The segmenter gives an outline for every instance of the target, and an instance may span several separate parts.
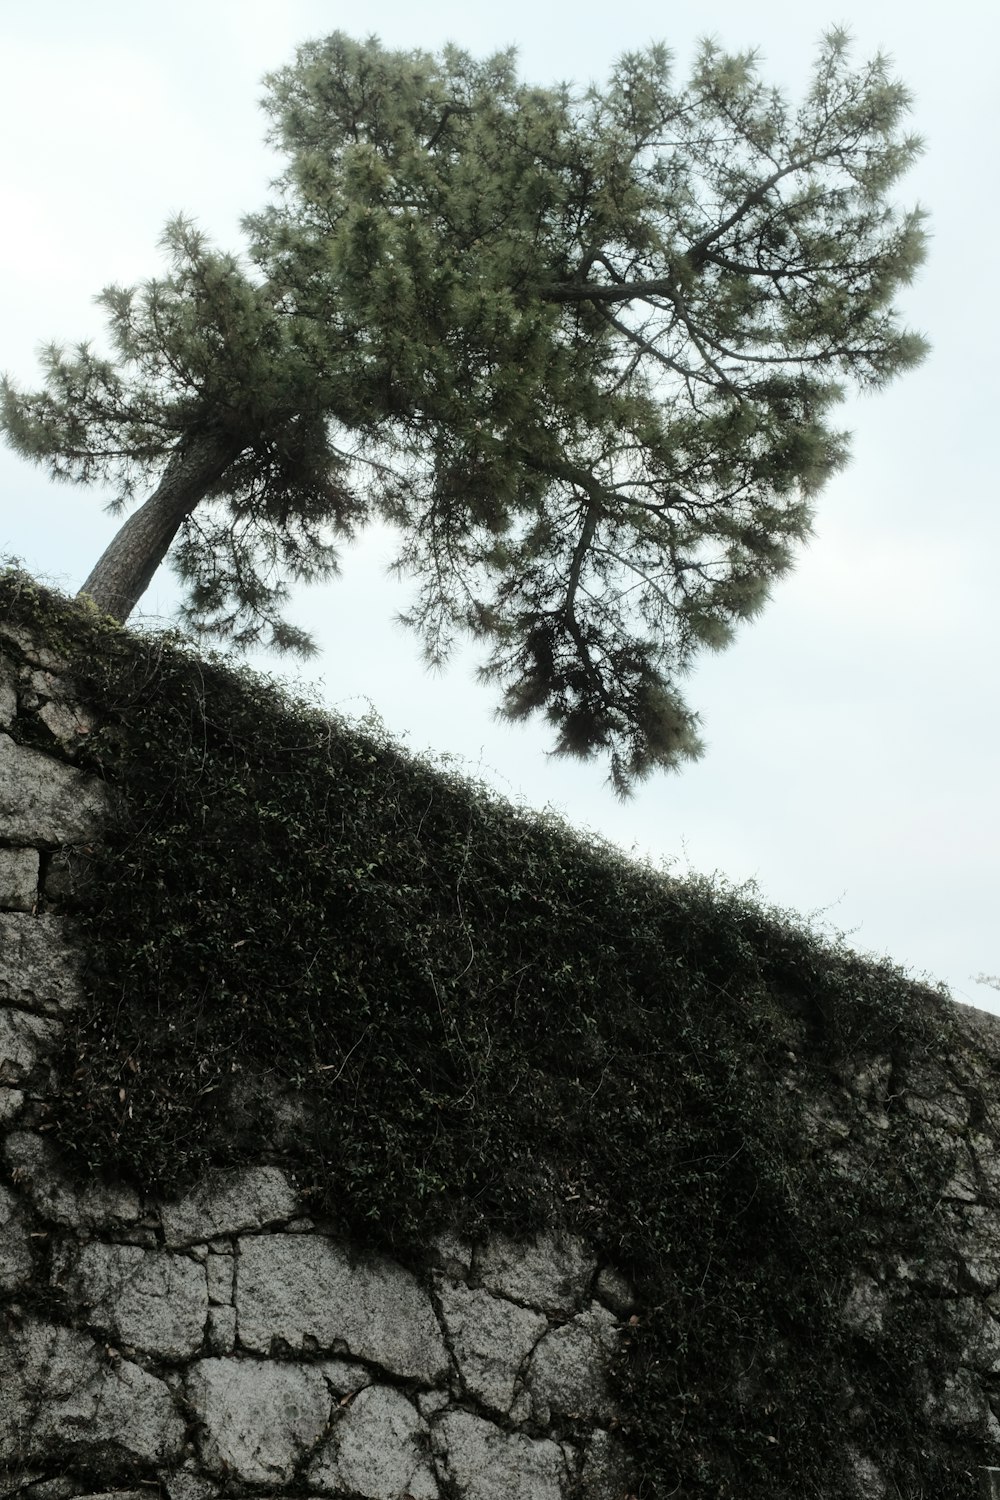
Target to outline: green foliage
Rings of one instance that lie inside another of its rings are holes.
[[[205,1168],[259,1160],[271,1141],[324,1223],[408,1257],[446,1222],[473,1234],[554,1224],[579,1230],[637,1281],[644,1306],[625,1336],[618,1380],[624,1435],[640,1468],[642,1497],[851,1496],[842,1468],[846,1436],[886,1460],[899,1495],[969,1496],[963,1474],[983,1460],[973,1439],[945,1440],[921,1419],[920,1365],[932,1336],[939,1359],[946,1335],[927,1328],[927,1305],[900,1304],[878,1341],[855,1339],[837,1317],[852,1275],[892,1244],[916,1263],[933,1251],[946,1162],[918,1150],[909,1115],[890,1099],[887,1130],[854,1148],[864,1170],[850,1178],[803,1133],[802,1097],[835,1092],[842,1065],[885,1054],[908,1066],[950,1052],[946,1007],[892,966],[860,958],[725,885],[668,878],[550,819],[518,812],[451,772],[406,755],[373,726],[353,730],[259,679],[198,658],[176,638],[134,637],[11,576],[0,583],[0,612],[72,650],[74,679],[102,717],[86,761],[121,791],[121,814],[92,861],[93,884],[81,920],[89,954],[84,1007],[70,1019],[48,1124],[75,1169],[125,1176],[158,1193],[179,1189]]]
[[[760,81],[754,59],[704,45],[688,85],[676,87],[664,47],[622,57],[603,90],[535,89],[518,79],[512,52],[477,61],[461,51],[400,53],[338,34],[300,47],[294,63],[268,78],[272,138],[289,160],[274,203],[246,221],[251,268],[215,251],[183,220],[168,227],[169,276],[104,294],[116,358],[50,350],[45,391],[25,396],[6,383],[2,418],[9,441],[61,477],[116,483],[124,500],[188,443],[210,434],[227,460],[222,476],[188,513],[173,561],[190,586],[189,622],[247,644],[269,630],[274,644],[302,643],[280,627],[285,577],[323,576],[335,568],[329,539],[378,514],[401,527],[400,567],[420,583],[409,619],[438,663],[461,630],[480,640],[506,716],[548,715],[561,753],[608,753],[615,788],[700,753],[696,720],[677,687],[699,649],[719,649],[758,611],[809,529],[811,498],[846,456],[846,439],[829,422],[845,383],[876,387],[923,356],[923,340],[902,329],[892,299],[923,259],[922,213],[898,211],[887,196],[920,147],[901,127],[910,99],[879,58],[854,71],[842,32],[823,42],[810,89],[799,109]]]

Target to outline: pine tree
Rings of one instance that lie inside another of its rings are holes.
[[[115,356],[49,348],[43,390],[27,394],[4,382],[2,420],[8,442],[60,478],[111,486],[119,509],[155,484],[98,563],[82,590],[116,618],[127,619],[167,551],[187,588],[187,623],[236,642],[309,649],[308,639],[282,618],[290,582],[336,572],[336,542],[378,516],[400,527],[399,567],[420,583],[410,616],[433,662],[444,660],[457,632],[470,632],[485,648],[484,676],[499,683],[504,716],[548,715],[562,753],[608,752],[615,787],[700,753],[696,722],[677,686],[700,648],[720,649],[760,608],[809,530],[813,497],[848,452],[830,414],[847,387],[876,388],[924,356],[924,340],[902,328],[892,298],[923,260],[922,211],[897,209],[888,194],[920,148],[902,129],[910,98],[880,57],[855,70],[842,32],[827,36],[801,106],[761,82],[753,54],[730,56],[704,43],[688,84],[675,88],[666,48],[623,56],[603,90],[539,89],[519,80],[510,51],[478,62],[463,52],[399,53],[337,35],[300,47],[294,63],[267,78],[271,138],[288,157],[273,203],[245,221],[246,255],[220,254],[184,219],[167,226],[168,275],[102,294]]]

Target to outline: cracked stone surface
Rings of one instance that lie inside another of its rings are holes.
[[[353,1401],[338,1414],[329,1438],[308,1470],[308,1482],[324,1493],[339,1495],[346,1492],[366,1500],[396,1500],[404,1494],[412,1500],[438,1500],[440,1492],[427,1451],[427,1425],[413,1404],[398,1389],[374,1384],[361,1391]]]
[[[411,1273],[380,1255],[351,1256],[344,1247],[320,1235],[278,1234],[240,1238],[236,1277],[236,1300],[239,1340],[245,1348],[267,1355],[274,1340],[282,1340],[293,1352],[307,1348],[349,1353],[400,1375],[430,1384],[444,1377],[450,1368],[447,1353],[429,1296]]]
[[[550,1312],[571,1310],[578,1306],[584,1297],[596,1268],[596,1259],[576,1237],[542,1233],[525,1242],[518,1242],[500,1234],[477,1251],[475,1270],[477,1277],[488,1290],[498,1295]]]
[[[202,1459],[208,1469],[222,1477],[233,1475],[249,1484],[286,1484],[292,1479],[297,1465],[322,1437],[330,1419],[332,1400],[330,1389],[319,1368],[312,1366],[226,1358],[200,1360],[189,1372],[186,1382],[187,1397],[199,1412],[204,1425],[199,1444]]]
[[[208,1176],[178,1202],[161,1206],[161,1216],[167,1247],[175,1248],[242,1232],[251,1231],[292,1218],[299,1210],[299,1200],[284,1171],[272,1165],[240,1169]]]
[[[535,1440],[519,1433],[509,1433],[470,1413],[455,1410],[446,1412],[436,1425],[433,1436],[434,1451],[443,1457],[459,1500],[562,1500],[570,1476],[565,1456],[559,1445],[548,1439]]]
[[[184,1425],[166,1385],[127,1359],[109,1360],[91,1338],[77,1331],[32,1321],[6,1335],[0,1342],[0,1460],[32,1460],[60,1455],[101,1458],[110,1455],[151,1463],[177,1459],[183,1446]],[[38,1390],[45,1392],[45,1400],[38,1402]]]
[[[53,1282],[67,1286],[89,1310],[87,1322],[127,1345],[156,1352],[170,1361],[192,1356],[202,1344],[208,1306],[205,1266],[187,1257],[129,1244],[107,1244],[96,1240],[58,1257],[53,1270]]]
[[[516,1380],[527,1357],[548,1326],[546,1317],[478,1289],[471,1289],[460,1283],[446,1284],[440,1288],[439,1297],[446,1330],[466,1389],[481,1402],[493,1410],[509,1413],[514,1401]]]
[[[108,818],[109,802],[107,789],[98,779],[30,747],[17,744],[8,734],[0,733],[0,837],[14,843],[52,845],[69,845],[88,842],[98,837]]]

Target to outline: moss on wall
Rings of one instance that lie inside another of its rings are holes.
[[[950,1003],[889,964],[863,959],[724,885],[668,878],[553,820],[520,812],[456,774],[404,753],[376,729],[351,727],[247,673],[197,655],[176,636],[133,635],[11,573],[0,581],[0,621],[39,634],[62,655],[99,724],[77,761],[117,789],[119,811],[102,846],[87,853],[87,886],[77,902],[88,953],[86,1005],[70,1020],[47,1125],[75,1167],[167,1193],[207,1168],[255,1160],[270,1139],[317,1209],[358,1240],[410,1255],[445,1223],[473,1233],[567,1225],[636,1278],[644,1309],[625,1331],[618,1377],[626,1435],[649,1496],[764,1498],[857,1495],[845,1448],[879,1453],[898,1496],[966,1497],[985,1450],[979,1436],[949,1433],[925,1420],[923,1380],[931,1349],[940,1363],[947,1335],[915,1303],[899,1302],[877,1337],[858,1338],[839,1314],[858,1270],[876,1265],[886,1246],[917,1261],[933,1252],[948,1155],[930,1149],[891,1094],[880,1106],[886,1122],[855,1141],[850,1170],[803,1120],[803,1100],[828,1099],[858,1066],[918,1069],[952,1048]]]

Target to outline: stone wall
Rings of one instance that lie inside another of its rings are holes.
[[[92,721],[60,659],[7,624],[0,632],[0,1141],[6,1170],[0,1191],[0,1493],[49,1500],[100,1493],[194,1500],[251,1489],[385,1500],[560,1500],[567,1495],[615,1500],[627,1491],[607,1373],[634,1308],[629,1284],[576,1240],[540,1236],[525,1244],[497,1238],[478,1247],[445,1237],[413,1269],[354,1249],[305,1215],[291,1174],[269,1163],[206,1180],[179,1203],[146,1202],[133,1190],[67,1181],[44,1137],[45,1060],[80,993],[80,956],[69,913],[84,854],[108,814],[106,789],[72,764]],[[25,727],[50,750],[18,742]]]
[[[608,1372],[639,1309],[627,1280],[574,1237],[469,1244],[446,1236],[407,1266],[342,1242],[331,1226],[306,1217],[293,1174],[261,1152],[260,1164],[204,1181],[179,1203],[148,1202],[131,1189],[66,1180],[45,1137],[46,1059],[80,994],[80,947],[71,916],[87,853],[108,814],[107,791],[73,762],[94,721],[78,699],[66,663],[9,624],[0,624],[0,1284],[0,1495],[62,1500],[85,1495],[202,1500],[253,1493],[406,1500],[620,1500],[630,1492]],[[920,1418],[946,1438],[973,1439],[984,1462],[1000,1459],[1000,1164],[995,1100],[1000,1088],[1000,1021],[962,1009],[951,1055],[916,1065],[883,1056],[857,1057],[823,1090],[806,1067],[807,1040],[789,1050],[782,1087],[798,1098],[804,1134],[848,1176],[867,1171],[887,1139],[888,1111],[906,1111],[913,1141],[950,1166],[923,1254],[900,1253],[890,1223],[873,1227],[873,1255],[838,1294],[837,1312],[861,1345],[876,1344],[899,1307],[924,1334],[928,1352]],[[851,1437],[861,1423],[844,1370],[844,1441],[859,1500],[889,1500],[880,1455]],[[760,1394],[750,1371],[737,1397],[751,1411]]]

